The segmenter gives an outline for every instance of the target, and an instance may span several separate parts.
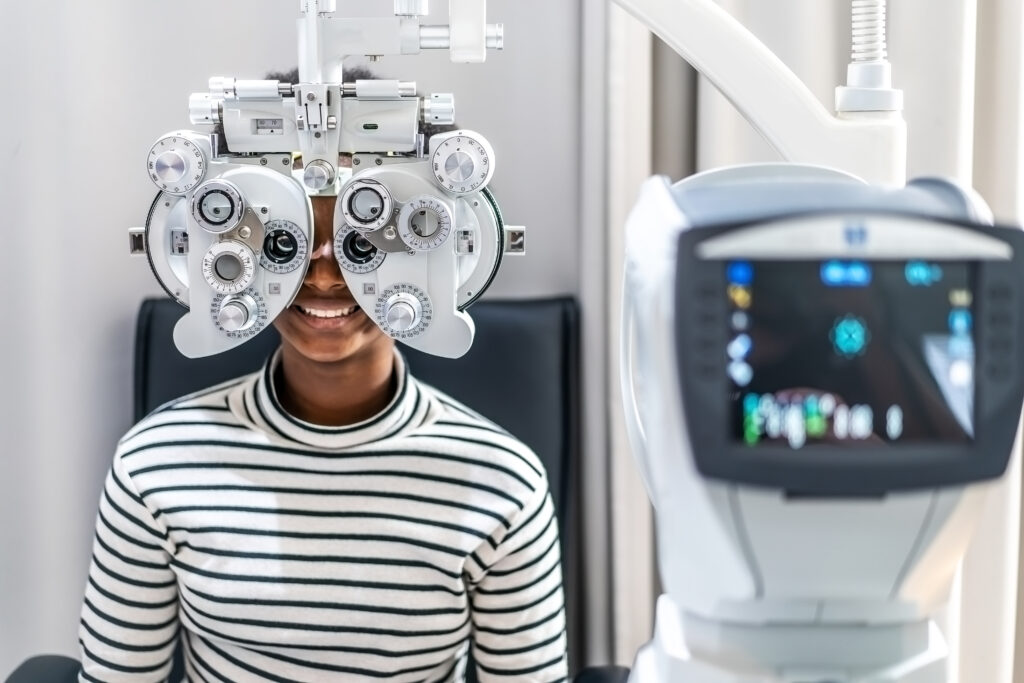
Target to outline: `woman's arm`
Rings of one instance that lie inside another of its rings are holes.
[[[114,683],[136,683],[165,681],[169,673],[178,631],[178,597],[175,577],[170,568],[171,546],[166,530],[156,519],[136,490],[119,453],[106,480],[99,507],[92,559],[86,587],[79,632],[82,666],[79,681]]]
[[[486,542],[474,555],[472,561],[482,563],[483,575],[470,589],[473,626],[473,654],[481,683],[492,681],[543,682],[561,681],[567,679],[565,620],[557,520],[545,483],[514,519],[508,532],[495,547]]]

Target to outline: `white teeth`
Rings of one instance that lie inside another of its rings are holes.
[[[344,317],[350,315],[360,308],[356,305],[351,307],[343,309],[321,309],[305,308],[301,306],[296,306],[303,314],[320,318],[331,318]]]

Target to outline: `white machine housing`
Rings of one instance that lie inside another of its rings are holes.
[[[454,97],[444,93],[421,99],[414,83],[391,80],[344,81],[342,62],[349,55],[417,54],[421,49],[450,49],[453,61],[483,61],[487,50],[503,48],[502,26],[487,24],[484,0],[450,0],[450,26],[421,26],[428,2],[396,0],[394,18],[335,18],[333,0],[302,0],[299,24],[299,83],[214,77],[207,92],[190,97],[190,116],[194,124],[220,125],[223,141],[188,131],[175,131],[160,138],[150,151],[147,172],[160,191],[144,229],[132,230],[132,252],[147,254],[155,275],[168,293],[189,310],[175,329],[175,344],[188,357],[212,355],[232,348],[261,332],[297,296],[314,245],[310,196],[339,196],[334,230],[336,253],[342,274],[360,306],[387,334],[429,354],[461,357],[471,346],[475,328],[464,310],[481,296],[494,279],[504,253],[524,254],[524,229],[506,227],[495,199],[487,188],[495,169],[495,153],[483,135],[465,129],[423,138],[420,124],[450,126],[454,121]],[[383,212],[362,223],[346,212],[347,191],[366,179],[376,183],[382,197],[361,199]],[[203,216],[199,207],[233,212],[226,224]],[[267,257],[274,246],[287,249],[285,260]]]
[[[1019,264],[1023,247],[1018,230],[1003,229],[1003,240],[971,229],[992,222],[986,207],[972,194],[940,181],[919,181],[898,192],[871,188],[850,175],[817,167],[773,164],[719,170],[693,176],[673,186],[660,176],[647,181],[627,226],[623,332],[622,384],[631,443],[655,510],[661,576],[665,591],[658,603],[655,639],[639,653],[630,681],[685,681],[689,683],[777,683],[945,681],[945,644],[933,619],[945,604],[983,498],[984,481],[1003,474],[1020,418],[1021,383],[1000,390],[1000,437],[986,469],[947,476],[941,465],[932,469],[947,481],[932,483],[896,473],[888,480],[856,477],[856,463],[833,473],[808,456],[801,465],[819,467],[804,477],[797,466],[774,461],[755,472],[758,462],[725,461],[725,450],[708,450],[706,434],[722,425],[694,424],[685,396],[715,403],[719,396],[687,392],[682,384],[705,379],[680,368],[680,334],[692,334],[697,317],[681,322],[680,310],[710,311],[724,292],[710,292],[685,301],[677,282],[680,236],[688,232],[699,241],[702,228],[744,224],[744,235],[728,232],[700,242],[697,258],[809,259],[826,257],[964,259]],[[830,211],[870,230],[871,243],[847,240],[844,220],[803,220]],[[727,383],[724,367],[716,369],[710,382]],[[1022,315],[1012,305],[1013,328],[1019,334]],[[1011,300],[1020,304],[1019,277]],[[707,312],[707,326],[723,324]]]

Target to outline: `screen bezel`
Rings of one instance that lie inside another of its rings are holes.
[[[975,262],[975,440],[956,444],[887,443],[881,446],[857,445],[807,444],[798,450],[767,444],[753,448],[732,438],[732,404],[727,370],[728,310],[726,303],[726,262],[733,259],[700,255],[700,245],[719,236],[814,217],[848,219],[850,213],[794,214],[762,222],[749,222],[686,230],[679,237],[676,279],[676,356],[685,415],[696,465],[704,476],[734,482],[782,489],[795,495],[844,496],[880,495],[889,491],[931,488],[997,477],[1005,471],[1013,446],[1024,398],[1024,372],[1014,350],[1024,335],[1021,295],[1024,290],[1024,270],[1018,261],[1024,252],[1024,233],[1018,229],[984,226],[963,222],[926,219],[935,225],[956,226],[1009,243],[1015,258],[999,261],[975,257],[942,259],[930,254],[926,260]],[[816,255],[821,258],[887,260],[860,254],[855,248]],[[779,261],[787,259],[748,253],[741,256],[748,261]],[[868,224],[873,217],[894,215],[856,213],[856,220]],[[904,259],[915,258],[910,245]]]

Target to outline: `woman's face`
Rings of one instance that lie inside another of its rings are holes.
[[[274,320],[274,324],[280,333],[284,343],[292,346],[303,356],[313,361],[326,363],[343,361],[365,351],[373,350],[385,345],[389,348],[395,343],[377,327],[357,304],[344,279],[333,252],[333,226],[336,197],[312,197],[315,230],[309,267],[300,290],[292,304]]]

